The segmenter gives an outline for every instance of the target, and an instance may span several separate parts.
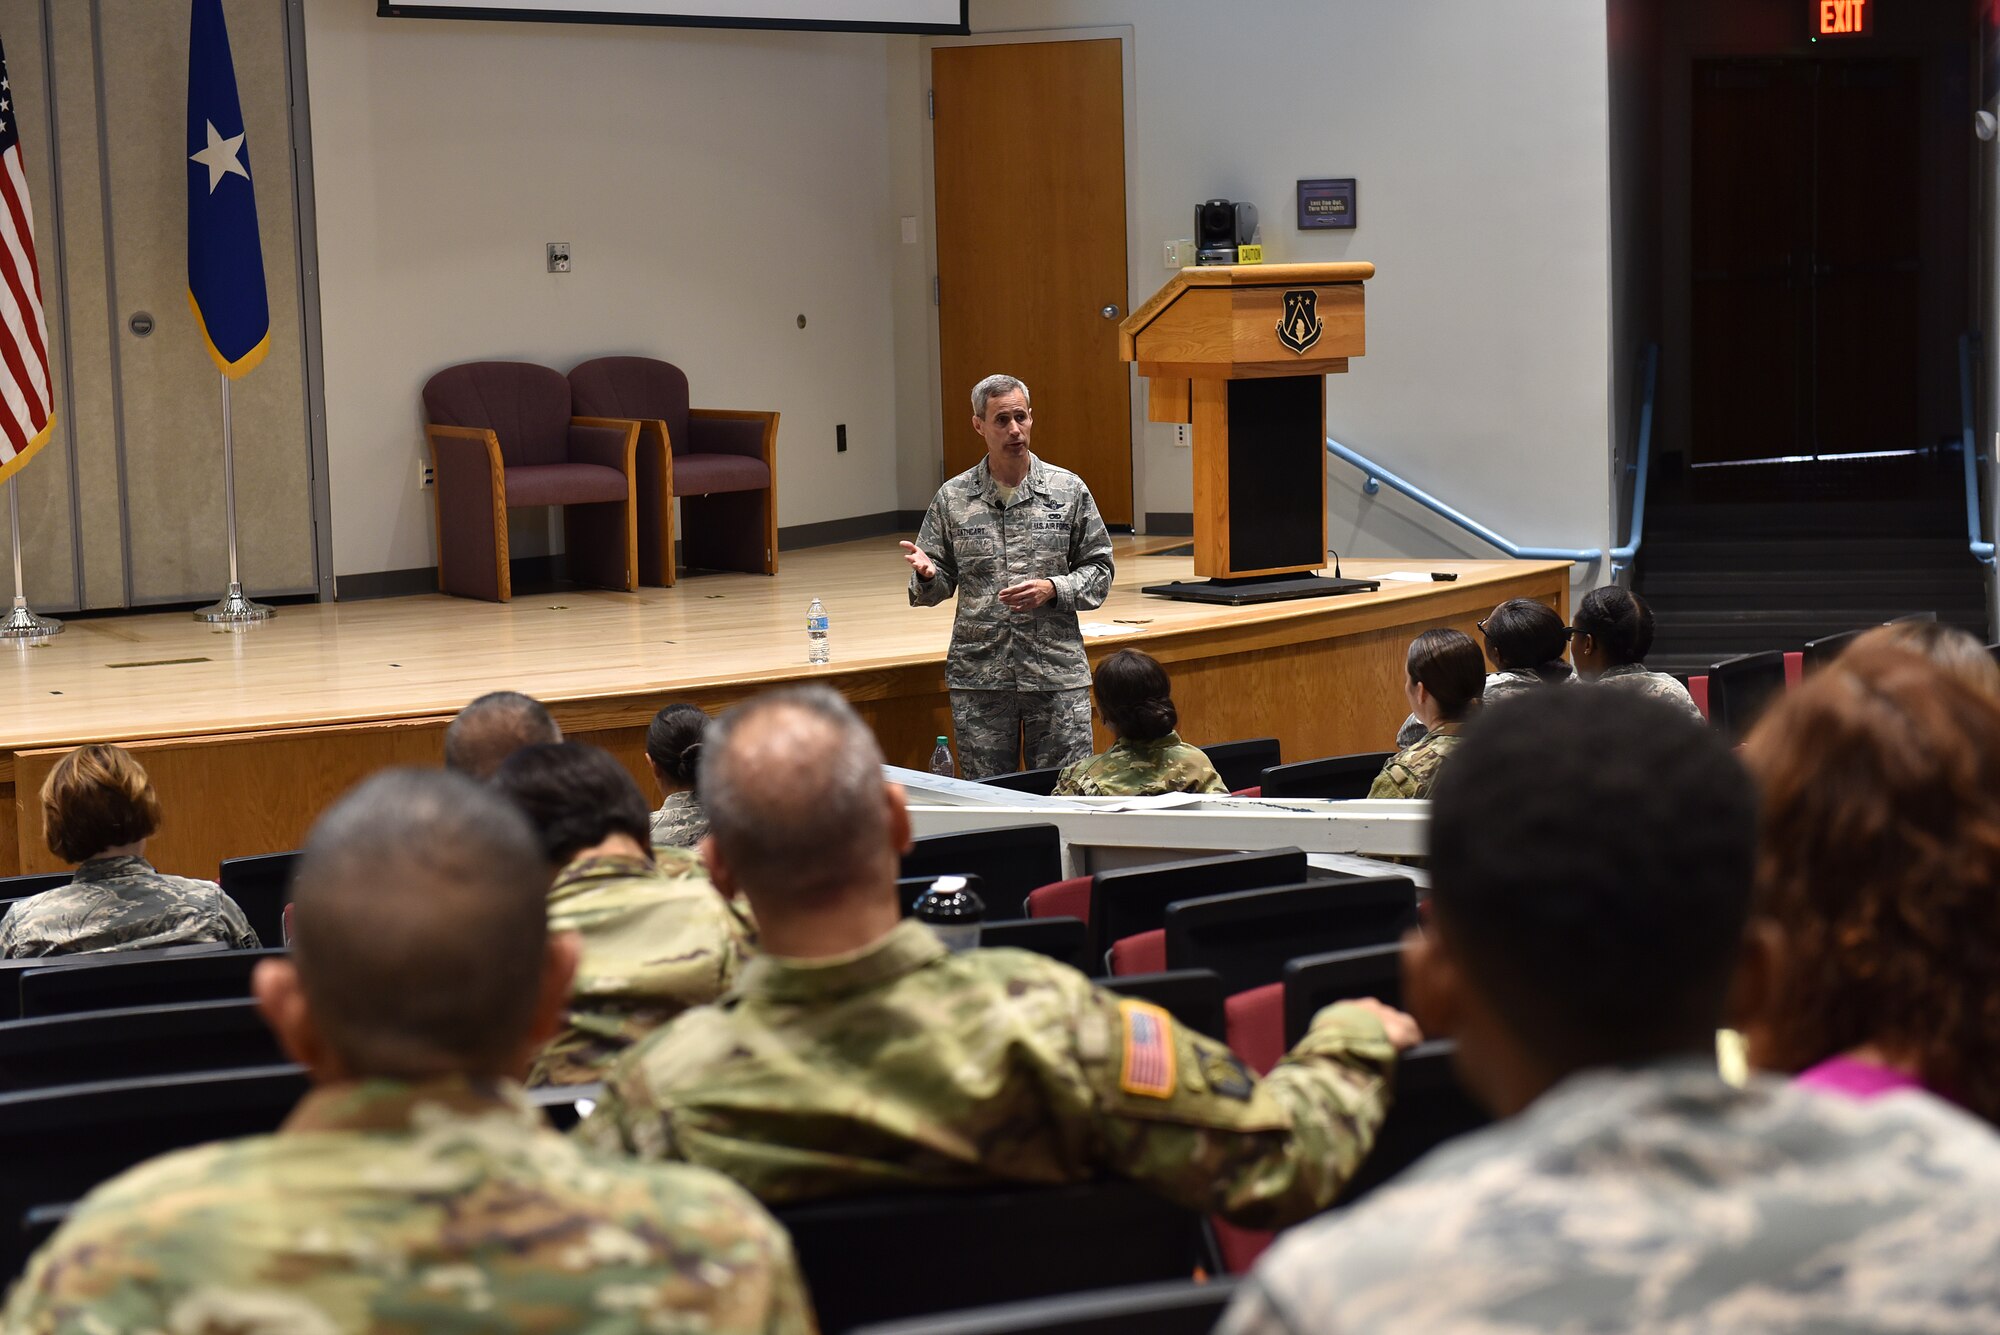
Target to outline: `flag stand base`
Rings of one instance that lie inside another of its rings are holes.
[[[0,639],[12,640],[25,639],[41,639],[62,633],[64,628],[61,620],[37,615],[28,607],[25,597],[16,595],[12,609],[4,623],[0,623]]]
[[[213,624],[234,623],[259,623],[271,619],[276,611],[270,606],[252,601],[243,594],[240,584],[232,581],[224,598],[213,604],[195,611],[192,616],[197,620]]]

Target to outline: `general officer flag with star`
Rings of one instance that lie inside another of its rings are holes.
[[[236,380],[258,366],[269,348],[270,323],[249,154],[221,0],[193,0],[189,61],[187,138],[189,195],[188,256],[189,298],[211,356],[224,376]]]

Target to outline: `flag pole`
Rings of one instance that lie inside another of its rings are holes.
[[[28,607],[24,583],[21,530],[16,479],[9,478],[7,487],[11,534],[12,560],[15,593],[11,610],[4,623],[0,623],[0,639],[39,639],[61,633],[64,627],[60,620],[39,616]]]
[[[221,386],[222,435],[229,576],[228,592],[223,599],[193,613],[196,619],[210,623],[252,623],[266,621],[274,615],[273,607],[249,600],[243,593],[239,579],[236,501],[235,497],[231,405],[231,383],[227,374],[219,374]]]

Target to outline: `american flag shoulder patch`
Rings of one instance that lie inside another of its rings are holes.
[[[1120,1086],[1125,1093],[1161,1099],[1172,1097],[1176,1083],[1176,1057],[1172,1018],[1164,1008],[1142,1001],[1123,1000],[1119,1007],[1123,1025],[1123,1051]]]

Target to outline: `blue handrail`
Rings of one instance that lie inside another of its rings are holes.
[[[1611,553],[1613,580],[1632,563],[1642,544],[1650,465],[1650,447],[1654,424],[1659,351],[1657,343],[1646,347],[1644,370],[1644,388],[1635,463],[1636,471],[1629,539],[1626,545],[1614,548]]]
[[[1361,470],[1366,476],[1364,491],[1371,495],[1377,493],[1381,483],[1386,483],[1399,492],[1517,559],[1567,560],[1573,562],[1593,562],[1603,559],[1603,550],[1530,547],[1516,544],[1344,445],[1328,436],[1325,447],[1329,453]]]
[[[1959,337],[1959,360],[1961,415],[1961,449],[1964,477],[1969,550],[1975,559],[1985,566],[1994,566],[1996,562],[1995,543],[1983,539],[1977,466],[1975,403],[1973,384],[1973,351],[1979,336],[1969,331]]]

